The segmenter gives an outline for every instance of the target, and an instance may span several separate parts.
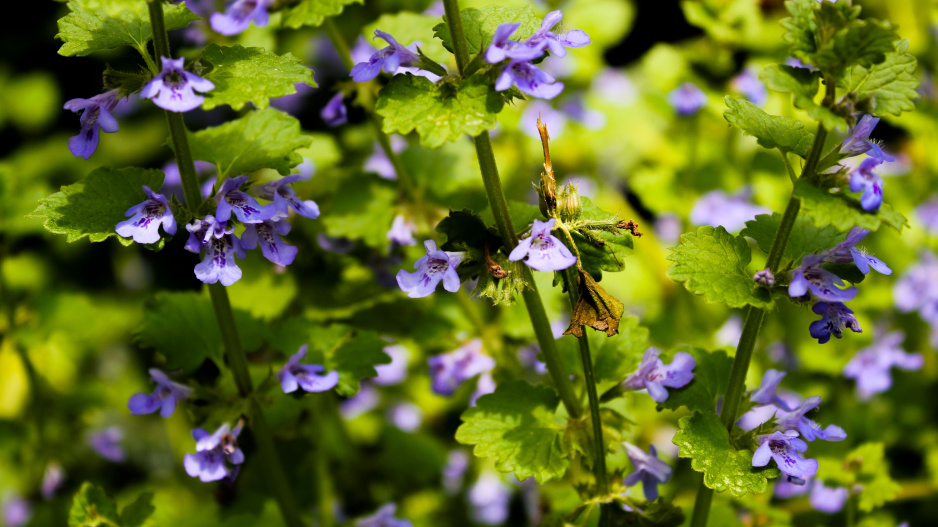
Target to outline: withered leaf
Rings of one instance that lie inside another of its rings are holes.
[[[564,334],[571,334],[579,338],[583,337],[583,326],[588,326],[599,331],[603,331],[610,337],[618,333],[619,322],[624,312],[624,304],[609,294],[594,280],[590,274],[581,269],[579,271],[578,286],[579,296],[574,308],[570,325]]]

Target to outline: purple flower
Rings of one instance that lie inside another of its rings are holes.
[[[775,484],[773,493],[774,497],[782,499],[788,499],[806,494],[810,489],[805,480],[800,478],[794,478],[790,476],[780,477]]]
[[[463,382],[475,376],[494,368],[496,363],[494,359],[482,353],[482,339],[473,339],[454,351],[444,354],[429,357],[428,362],[432,384],[432,390],[437,394],[447,396],[452,395]]]
[[[921,354],[909,354],[900,347],[904,339],[904,334],[900,331],[886,334],[876,339],[872,345],[859,351],[844,368],[843,373],[845,377],[856,379],[858,396],[862,400],[869,400],[874,394],[885,392],[891,387],[892,379],[890,370],[893,366],[912,371],[920,369],[923,365],[923,358]]]
[[[915,213],[919,220],[930,234],[938,233],[938,195],[932,195],[929,199],[923,202],[915,209]]]
[[[380,508],[371,516],[356,520],[355,527],[412,527],[412,523],[408,520],[395,518],[396,508],[396,504],[392,503],[387,503]]]
[[[406,432],[416,432],[420,427],[423,420],[423,412],[418,406],[410,402],[401,402],[392,406],[388,411],[388,420],[398,428]]]
[[[237,439],[244,423],[240,421],[233,431],[227,423],[220,426],[214,433],[210,434],[201,428],[192,429],[191,435],[196,442],[196,454],[189,453],[184,456],[184,467],[189,476],[198,478],[205,483],[225,479],[233,481],[238,472],[238,467],[231,467],[227,465],[240,465],[244,460],[244,455],[238,447]]]
[[[417,245],[417,240],[412,236],[416,230],[416,226],[413,222],[409,221],[402,215],[398,214],[393,220],[391,228],[387,234],[387,238],[392,242],[392,246],[408,246]]]
[[[690,116],[696,114],[701,108],[707,104],[707,96],[693,83],[689,82],[685,82],[677,88],[669,93],[668,98],[671,104],[675,109],[678,115],[683,116]]]
[[[491,64],[496,64],[506,59],[529,61],[538,58],[543,55],[543,48],[532,47],[510,39],[509,37],[520,27],[520,23],[503,23],[498,26],[495,31],[490,46],[487,48],[485,57],[487,62]]]
[[[470,517],[476,522],[487,525],[500,525],[507,521],[512,493],[511,489],[504,483],[499,475],[489,471],[481,473],[476,482],[470,487],[467,497],[470,507]]]
[[[814,475],[819,467],[816,459],[805,459],[799,454],[807,450],[807,443],[797,438],[798,433],[794,431],[782,432],[777,431],[769,435],[765,435],[758,438],[761,444],[754,453],[752,463],[753,467],[762,467],[767,465],[770,459],[774,459],[782,473],[797,478],[804,479]]]
[[[791,67],[796,68],[807,69],[810,71],[818,71],[811,64],[806,64],[799,59],[792,57],[786,59],[785,64]]]
[[[47,465],[40,488],[43,498],[47,501],[52,499],[63,484],[65,480],[65,473],[63,467],[57,461],[52,461]]]
[[[214,198],[217,204],[215,218],[221,222],[228,222],[233,212],[239,221],[246,224],[259,223],[265,220],[271,219],[280,212],[279,207],[274,204],[260,205],[255,198],[240,190],[240,186],[248,180],[248,176],[239,176],[225,181]]]
[[[384,179],[397,180],[396,170],[384,150],[376,140],[374,145],[373,152],[365,162],[362,169],[366,172],[372,172],[377,174]],[[391,148],[394,153],[399,153],[405,149],[407,145],[406,140],[399,136],[391,134],[390,139]]]
[[[545,15],[540,28],[533,33],[524,43],[528,47],[541,50],[548,48],[553,56],[562,57],[566,55],[566,47],[578,48],[590,44],[591,40],[588,34],[581,30],[573,30],[558,34],[550,30],[561,21],[564,15],[561,11],[555,10]]]
[[[111,134],[118,131],[118,122],[111,113],[116,107],[120,98],[119,91],[115,89],[95,96],[90,99],[76,98],[65,102],[64,109],[80,114],[81,132],[68,140],[69,149],[73,155],[87,160],[95,151],[99,141],[99,129]]]
[[[428,254],[415,261],[414,268],[418,270],[412,273],[401,270],[397,273],[396,278],[399,287],[412,298],[421,298],[432,294],[441,280],[445,290],[455,293],[460,289],[460,279],[455,269],[466,255],[462,252],[446,252],[437,249],[436,243],[432,240],[426,240],[424,244]]]
[[[399,384],[406,379],[408,372],[408,365],[410,357],[410,352],[406,347],[399,345],[393,345],[384,347],[383,351],[391,357],[391,363],[376,365],[375,368],[377,375],[373,380],[374,383],[382,386],[389,386]]]
[[[797,429],[808,442],[817,439],[829,441],[840,441],[846,438],[846,433],[842,428],[836,425],[830,425],[823,429],[814,421],[804,416],[806,413],[819,407],[822,398],[816,395],[807,398],[799,407],[789,411],[781,411],[776,413],[777,423],[777,430],[786,432]]]
[[[300,364],[299,361],[305,357],[308,346],[304,344],[298,350],[278,372],[277,375],[284,393],[291,393],[300,388],[307,392],[322,392],[330,390],[338,384],[339,374],[336,370],[324,375],[318,375],[326,370],[324,366],[313,364]]]
[[[538,98],[551,99],[560,94],[564,88],[564,83],[556,82],[554,78],[536,66],[525,60],[512,60],[506,65],[497,79],[495,85],[496,91],[505,91],[516,85],[521,92]]]
[[[463,450],[451,450],[447,456],[447,464],[442,468],[443,483],[442,485],[445,492],[449,495],[454,495],[458,493],[462,486],[465,473],[469,465],[470,459],[469,455]]]
[[[268,23],[268,14],[267,9],[274,0],[235,0],[235,2],[228,6],[224,13],[212,13],[210,23],[213,30],[223,35],[234,35],[242,32],[247,29],[253,19],[256,27],[265,27]]]
[[[321,110],[320,115],[327,125],[332,126],[338,126],[347,123],[348,120],[347,109],[343,101],[344,95],[342,92],[338,93],[330,99],[325,107]]]
[[[151,379],[158,385],[152,394],[136,393],[128,400],[128,408],[132,414],[139,415],[152,413],[159,409],[161,417],[168,418],[174,413],[178,401],[188,398],[192,393],[192,388],[171,381],[165,373],[158,369],[150,368],[149,372]]]
[[[884,275],[889,275],[893,272],[884,262],[868,254],[864,250],[854,247],[868,235],[870,231],[857,227],[853,227],[844,241],[841,242],[831,249],[821,252],[820,254],[825,262],[840,264],[845,264],[854,263],[863,274],[868,274],[871,268]]]
[[[287,218],[291,207],[297,214],[310,219],[316,219],[321,214],[318,206],[313,200],[300,200],[292,187],[287,185],[306,178],[302,175],[289,175],[273,181],[256,186],[253,190],[259,197],[273,202],[273,206],[275,211],[269,219],[276,220]]]
[[[755,273],[753,280],[757,283],[769,288],[774,287],[776,280],[774,275],[770,269],[764,269]]]
[[[273,263],[282,266],[286,266],[292,264],[298,251],[296,247],[287,244],[279,237],[290,232],[291,226],[286,220],[275,221],[265,220],[260,223],[246,224],[240,240],[242,250],[252,250],[260,243],[261,250],[264,257]]]
[[[233,233],[235,227],[224,222],[218,222],[213,216],[209,215],[203,220],[196,219],[185,227],[190,233],[185,249],[198,254],[204,247],[205,255],[202,261],[195,266],[195,274],[198,279],[207,284],[219,282],[226,286],[230,286],[241,278],[242,272],[235,262],[235,256],[243,259],[247,256],[237,237]]]
[[[847,328],[856,333],[862,333],[862,327],[854,316],[853,311],[844,304],[840,302],[817,302],[811,309],[817,314],[822,315],[822,319],[812,322],[808,328],[812,337],[818,339],[819,344],[823,344],[827,343],[832,335],[836,338],[842,338],[843,329]]]
[[[931,322],[938,313],[938,260],[932,252],[922,251],[919,262],[909,268],[905,272],[897,281],[893,290],[894,301],[900,312],[908,312],[916,310],[920,310],[923,318]]]
[[[126,453],[121,445],[123,438],[123,434],[121,428],[117,426],[112,426],[107,428],[98,430],[91,433],[88,440],[90,445],[102,458],[116,463],[120,463],[126,460]]]
[[[868,138],[870,134],[880,120],[880,118],[875,118],[870,115],[864,115],[854,128],[852,134],[845,139],[840,149],[840,153],[850,156],[860,155],[866,153],[872,158],[878,161],[876,164],[895,161],[895,159],[884,152],[879,145]]]
[[[849,492],[847,488],[841,487],[826,487],[820,479],[814,479],[809,500],[812,506],[815,510],[829,514],[834,514],[842,510],[849,496]]]
[[[27,524],[30,520],[32,516],[32,505],[18,494],[13,493],[4,497],[2,504],[2,516],[5,527],[21,527]]]
[[[184,58],[174,59],[162,56],[162,71],[144,85],[140,92],[140,97],[153,99],[154,104],[165,110],[175,112],[187,112],[200,106],[204,100],[203,95],[197,95],[194,90],[204,93],[214,89],[214,84],[206,79],[184,70]]]
[[[376,389],[370,384],[363,383],[358,393],[352,397],[345,400],[340,404],[340,412],[343,418],[348,421],[353,419],[377,407],[380,401],[380,395]]]
[[[689,218],[692,224],[697,225],[723,226],[730,232],[735,232],[743,228],[747,221],[754,219],[756,215],[769,214],[769,210],[751,203],[751,190],[747,187],[743,187],[731,196],[721,190],[716,190],[706,193],[698,199],[691,211]]]
[[[860,200],[862,208],[869,212],[877,212],[881,205],[883,200],[883,189],[884,183],[881,177],[871,170],[883,162],[870,156],[861,162],[859,166],[850,172],[849,188],[853,192],[863,192]]]
[[[149,198],[145,201],[126,210],[125,216],[132,218],[116,224],[115,231],[122,237],[132,237],[136,243],[151,244],[159,241],[160,237],[158,230],[161,223],[167,235],[174,235],[176,231],[176,222],[167,199],[161,194],[155,193],[146,185],[142,185],[143,190]]]
[[[623,443],[630,461],[635,471],[625,478],[623,484],[628,487],[642,481],[645,498],[650,501],[656,500],[659,495],[657,486],[670,480],[672,473],[672,467],[657,457],[657,450],[654,445],[650,445],[649,453],[646,453],[638,447],[629,443]]]
[[[545,222],[535,219],[531,231],[531,236],[521,240],[509,255],[509,260],[518,261],[527,258],[524,263],[533,269],[541,271],[558,271],[568,268],[576,263],[577,259],[563,243],[551,233],[557,220],[552,218]]]
[[[763,405],[774,405],[785,410],[791,410],[787,403],[780,398],[776,393],[778,387],[782,379],[786,376],[786,372],[771,369],[766,371],[763,377],[759,388],[751,394],[750,400]]]
[[[851,300],[858,294],[858,289],[854,287],[843,289],[836,287],[845,285],[842,279],[820,266],[825,260],[824,255],[809,254],[804,256],[800,267],[793,270],[790,284],[788,290],[790,297],[797,298],[805,295],[810,291],[818,299],[826,302],[839,303]]]
[[[356,64],[351,70],[350,75],[356,82],[367,82],[377,77],[383,67],[384,71],[393,75],[400,66],[410,67],[419,65],[420,59],[417,54],[398,43],[391,35],[377,29],[375,29],[375,38],[380,38],[388,42],[389,46],[375,52],[367,61]]]
[[[749,101],[756,105],[760,106],[764,104],[768,95],[766,87],[758,78],[757,74],[753,68],[747,68],[731,81],[731,87],[736,91],[743,94]]]
[[[661,403],[665,401],[670,397],[666,387],[680,388],[688,384],[694,378],[695,359],[689,354],[685,352],[679,352],[675,354],[671,364],[666,366],[658,357],[658,352],[654,347],[650,347],[646,351],[638,369],[627,377],[622,383],[623,390],[637,390],[645,388],[654,401]]]

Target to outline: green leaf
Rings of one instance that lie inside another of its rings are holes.
[[[339,382],[336,388],[337,393],[344,396],[352,396],[358,393],[361,379],[378,376],[374,366],[391,363],[391,358],[383,350],[388,343],[376,333],[365,331],[353,331],[344,343],[326,354],[325,365],[328,371],[334,370],[339,372]]]
[[[885,23],[875,20],[852,20],[846,28],[840,30],[817,51],[812,60],[813,64],[818,68],[836,78],[841,76],[850,68],[856,65],[868,68],[885,60],[886,54],[894,51],[894,42],[899,39],[893,27],[889,23]],[[822,5],[822,12],[832,8],[826,8]]]
[[[791,45],[791,55],[801,59],[806,59],[817,50],[814,32],[816,28],[815,15],[817,4],[816,0],[788,0],[784,3],[791,16],[780,21],[781,25],[788,30],[782,38]]]
[[[205,111],[224,104],[230,105],[234,110],[241,110],[248,101],[261,109],[267,108],[270,99],[296,93],[295,84],[302,83],[315,87],[313,72],[290,53],[281,56],[256,47],[245,48],[241,46],[225,47],[212,43],[201,53],[201,59],[211,64],[214,68],[202,75],[215,84],[215,88],[205,94],[205,101],[202,106]]]
[[[811,217],[815,225],[819,227],[830,225],[842,232],[848,231],[855,225],[871,231],[876,231],[884,223],[900,231],[907,223],[906,218],[884,202],[876,213],[870,213],[863,210],[858,199],[842,191],[837,193],[816,187],[808,181],[799,179],[796,183],[793,195],[801,200],[802,211]]]
[[[775,467],[765,467],[757,468],[752,466],[753,451],[747,450],[737,450],[730,445],[728,432],[718,416],[712,413],[703,413],[696,411],[693,415],[684,417],[679,420],[680,429],[672,439],[672,443],[680,447],[679,457],[692,459],[691,465],[694,470],[703,473],[703,481],[706,486],[719,492],[729,491],[734,497],[740,497],[748,493],[764,493],[769,479],[777,478],[781,472]]]
[[[814,134],[804,129],[804,123],[793,119],[768,114],[742,97],[726,96],[724,100],[728,108],[724,113],[724,118],[731,124],[739,128],[747,134],[755,137],[760,145],[769,149],[778,148],[784,152],[793,152],[805,158],[814,140]]]
[[[764,81],[769,88],[778,91],[789,92],[793,94],[795,106],[805,110],[812,118],[821,122],[829,129],[839,128],[846,129],[847,125],[845,118],[814,101],[819,85],[820,73],[803,68],[799,68],[778,64],[772,64],[764,68],[760,74],[760,78]]]
[[[867,443],[854,450],[847,456],[846,466],[858,467],[856,481],[862,485],[862,490],[859,497],[859,509],[864,512],[869,512],[895,498],[903,488],[890,477],[888,464],[885,459],[883,443]]]
[[[681,244],[674,248],[667,259],[674,262],[668,269],[667,276],[677,282],[683,282],[688,291],[705,297],[710,302],[722,302],[731,307],[739,308],[748,305],[759,308],[767,309],[774,305],[769,293],[763,288],[756,287],[750,272],[746,268],[751,259],[751,251],[745,238],[729,234],[722,226],[718,227],[703,226],[695,233],[686,233],[681,236]]]
[[[476,407],[470,408],[462,414],[463,423],[456,432],[456,440],[464,444],[475,445],[474,452],[476,456],[494,458],[496,470],[512,471],[520,481],[534,475],[539,484],[562,477],[569,466],[569,460],[562,443],[564,428],[555,422],[555,414],[560,399],[550,387],[535,387],[521,380],[499,385],[494,393],[484,395],[478,399]]]
[[[914,101],[918,96],[916,89],[920,84],[915,74],[917,63],[915,56],[908,52],[909,43],[906,39],[895,43],[895,51],[886,54],[884,61],[869,68],[856,66],[849,70],[842,81],[847,92],[856,92],[857,98],[856,109],[860,111],[880,116],[888,113],[899,116],[901,112],[914,110]]]
[[[130,167],[119,169],[102,167],[94,170],[79,182],[61,187],[60,191],[40,200],[39,205],[28,217],[44,220],[43,226],[52,233],[66,235],[67,242],[73,242],[87,236],[91,242],[99,242],[114,236],[126,247],[133,243],[132,238],[121,238],[115,231],[116,224],[126,219],[125,214],[128,209],[148,199],[141,186],[146,185],[157,192],[165,176],[161,170]]]
[[[469,53],[474,55],[487,48],[491,42],[495,31],[500,24],[507,23],[520,23],[519,28],[510,36],[513,40],[522,41],[538,30],[542,21],[534,13],[531,7],[506,7],[495,5],[490,5],[480,8],[469,8],[461,10],[462,23],[468,46]],[[435,36],[442,40],[443,44],[448,50],[453,51],[452,42],[449,28],[444,16],[444,22],[434,27]]]
[[[107,526],[116,527],[121,527],[118,514],[116,502],[105,493],[104,489],[89,482],[85,482],[74,497],[69,513],[68,523],[69,527],[103,527]]]
[[[209,128],[189,134],[192,153],[195,159],[209,162],[219,166],[223,175],[233,177],[265,168],[275,169],[282,174],[289,174],[291,169],[302,162],[302,158],[295,150],[311,145],[312,138],[301,133],[299,121],[284,113],[270,108],[252,112],[238,119],[216,127]]]
[[[71,0],[67,4],[70,12],[58,21],[58,33],[55,37],[65,42],[57,52],[64,56],[84,56],[97,51],[111,49],[126,45],[144,50],[147,42],[152,39],[152,33],[147,2],[138,0]],[[198,15],[189,10],[184,2],[177,5],[167,4],[163,5],[166,30],[186,28],[191,22],[199,19]]]
[[[153,349],[166,357],[166,370],[181,370],[187,374],[197,369],[206,358],[220,362],[224,349],[219,328],[210,299],[195,292],[160,292],[145,305],[142,327],[137,331],[136,341],[141,347]],[[259,349],[268,334],[264,324],[243,310],[235,309],[234,314],[243,349],[247,352]]]
[[[640,325],[638,317],[627,315],[620,319],[619,334],[609,337],[598,331],[586,332],[593,361],[594,376],[597,383],[621,381],[636,368],[644,352],[648,347],[649,329]],[[583,376],[583,371],[577,338],[570,335],[560,337],[557,341],[558,350],[567,372],[572,375]]]
[[[386,234],[392,223],[395,213],[394,207],[398,191],[395,185],[385,180],[372,176],[359,175],[354,177],[345,178],[322,215],[321,220],[326,231],[332,236],[343,236],[353,240],[361,239],[371,247],[385,249],[389,243]]]
[[[151,504],[154,496],[153,493],[147,492],[140,495],[134,502],[129,505],[125,506],[121,512],[120,521],[122,527],[141,527],[151,515],[155,512],[155,507]]]
[[[447,141],[455,141],[465,134],[475,136],[494,127],[496,123],[496,114],[502,110],[503,97],[494,90],[491,79],[487,75],[477,74],[466,80],[461,81],[445,79],[436,85],[425,78],[408,74],[395,76],[379,93],[376,112],[384,118],[383,132],[407,134],[416,129],[424,147],[432,149],[440,147]]]
[[[784,250],[782,263],[789,262],[798,262],[805,254],[812,254],[822,250],[829,249],[845,239],[845,235],[835,227],[828,225],[818,226],[810,219],[803,215],[798,215],[790,235],[789,241]],[[771,250],[782,216],[777,212],[770,215],[766,214],[758,215],[752,220],[746,221],[746,227],[741,231],[740,235],[749,237],[755,240],[760,250],[768,254]]]
[[[579,217],[568,225],[580,256],[582,267],[597,281],[602,280],[602,271],[619,272],[625,269],[625,258],[631,255],[633,251],[633,236],[626,231],[615,227],[619,220],[617,216],[609,213],[597,207],[586,197],[579,197],[582,206],[582,210]],[[562,234],[558,233],[562,239]]]
[[[318,27],[326,18],[341,14],[346,5],[355,3],[362,4],[364,0],[300,0],[299,4],[291,8],[285,9],[283,17],[283,24],[288,27],[295,29],[305,26]]]
[[[683,406],[692,411],[711,412],[715,411],[717,397],[725,394],[729,381],[729,376],[733,362],[733,358],[728,356],[726,352],[722,350],[711,352],[698,348],[680,347],[662,355],[662,359],[666,362],[678,352],[686,352],[693,356],[696,362],[693,381],[681,388],[669,390],[669,397],[665,402],[657,404],[659,410],[664,408],[675,410]]]

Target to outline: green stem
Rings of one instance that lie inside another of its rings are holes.
[[[524,267],[524,280],[532,285],[530,289],[526,289],[521,293],[551,378],[570,417],[577,418],[582,414],[582,409],[571,382],[560,358],[543,303],[529,269]],[[513,227],[504,194],[502,189],[489,134],[486,131],[474,138],[480,168],[489,203],[504,244],[512,248],[518,244],[518,238]],[[468,49],[461,22],[458,0],[444,0],[444,6],[454,48],[458,67],[461,75],[469,61]]]
[[[336,50],[342,62],[349,71],[353,68],[354,62],[351,56],[349,47],[341,33],[331,17],[327,17],[324,22],[323,26],[329,38]]]
[[[783,162],[786,168],[788,174],[793,185],[796,182],[797,178],[790,161],[787,156],[784,150],[779,149]]]
[[[225,348],[226,356],[240,395],[248,399],[251,430],[257,444],[262,468],[274,497],[277,501],[285,523],[289,527],[300,527],[304,525],[281,463],[279,459],[271,431],[259,405],[252,394],[253,388],[245,355],[242,349],[236,325],[226,289],[218,283],[209,286],[210,296]],[[202,201],[195,167],[188,140],[187,131],[181,114],[167,111],[167,119],[188,209],[195,216]],[[171,57],[162,4],[162,0],[147,0],[155,49],[157,55]]]
[[[730,432],[736,420],[745,386],[745,381],[757,336],[765,315],[764,310],[749,306],[747,310],[746,318],[732,367],[721,414],[722,422]],[[792,196],[788,203],[768,257],[766,265],[773,273],[777,273],[800,208],[800,200]],[[809,179],[813,177],[828,133],[823,125],[819,125],[814,141],[800,177]],[[690,527],[705,527],[712,497],[714,492],[701,482]],[[829,84],[826,100],[831,99],[831,88]],[[696,508],[702,509],[699,513]]]

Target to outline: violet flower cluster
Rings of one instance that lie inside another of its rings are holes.
[[[116,118],[110,113],[116,108],[120,98],[120,92],[115,89],[95,96],[90,99],[84,99],[78,98],[69,100],[64,104],[64,109],[80,114],[81,131],[75,136],[69,139],[68,144],[69,149],[73,155],[87,160],[95,151],[99,142],[99,131],[113,133],[118,131],[118,124]]]
[[[575,264],[577,259],[566,246],[556,237],[550,234],[556,223],[556,219],[552,218],[545,222],[535,219],[531,229],[531,236],[524,239],[510,252],[508,259],[512,261],[524,260],[525,265],[533,269],[547,272],[564,270]]]
[[[213,13],[210,18],[210,23],[213,30],[227,36],[238,34],[247,29],[252,21],[259,27],[265,27],[268,23],[268,8],[273,4],[273,0],[236,0],[229,5],[223,13]]]
[[[222,424],[214,433],[210,434],[202,428],[193,429],[191,434],[196,443],[196,454],[189,453],[184,456],[184,466],[188,476],[197,477],[204,482],[224,480],[228,482],[233,482],[245,458],[243,453],[238,446],[237,439],[243,427],[243,421],[239,421],[233,430],[228,423]]]
[[[711,191],[701,196],[694,205],[689,216],[690,222],[694,225],[722,226],[729,232],[737,232],[745,226],[746,222],[754,219],[758,215],[771,213],[765,208],[751,203],[751,189],[747,187],[742,187],[731,196],[722,190]]]
[[[825,429],[805,415],[820,406],[821,400],[820,396],[813,396],[801,401],[796,397],[781,397],[775,392],[786,373],[775,370],[768,370],[763,377],[760,387],[750,395],[750,400],[757,404],[737,421],[737,426],[747,431],[758,429],[759,432],[769,432],[756,437],[760,445],[753,454],[752,464],[757,467],[766,466],[770,460],[775,460],[778,467],[794,483],[803,485],[806,479],[816,474],[818,467],[817,460],[804,458],[802,454],[807,450],[808,445],[804,440],[813,441],[819,439],[829,441],[840,441],[846,438],[845,430],[836,425],[828,425]],[[763,430],[767,423],[771,427],[769,430]]]
[[[855,379],[859,398],[863,400],[868,400],[875,394],[887,391],[892,385],[891,368],[896,367],[906,370],[912,371],[921,369],[924,361],[922,355],[917,353],[911,354],[904,351],[901,346],[905,335],[900,331],[884,334],[880,333],[871,346],[862,349],[854,355],[843,371],[845,377]]]
[[[200,106],[204,101],[204,96],[195,93],[195,91],[203,93],[214,89],[213,83],[184,69],[184,58],[174,59],[167,57],[161,57],[162,65],[162,70],[142,87],[139,97],[152,99],[157,106],[165,110],[173,112],[187,112]]]
[[[463,382],[475,376],[492,370],[495,366],[495,360],[489,356],[482,353],[482,340],[477,338],[470,341],[453,351],[448,353],[429,357],[428,364],[432,382],[431,386],[433,391],[440,395],[448,396],[453,394]]]
[[[412,298],[420,298],[428,296],[434,292],[438,284],[442,281],[445,290],[455,293],[460,289],[460,281],[456,268],[466,255],[462,252],[450,252],[438,250],[436,243],[431,239],[424,242],[427,254],[416,261],[414,267],[418,271],[412,272],[401,270],[397,273],[396,278],[399,287]]]
[[[197,254],[204,251],[204,258],[195,268],[195,277],[207,284],[219,282],[228,287],[241,278],[242,273],[234,258],[246,258],[246,251],[260,247],[262,255],[274,264],[285,267],[293,262],[298,249],[285,243],[281,237],[290,232],[291,226],[286,220],[291,209],[301,216],[314,219],[320,215],[318,205],[312,201],[299,199],[290,185],[303,178],[297,174],[252,187],[253,196],[240,189],[249,176],[240,176],[226,180],[215,195],[216,213],[196,220],[185,226],[190,235],[184,249]],[[150,244],[160,241],[158,230],[160,224],[168,235],[175,235],[176,225],[168,199],[144,185],[143,189],[149,199],[127,210],[126,215],[133,217],[118,224],[114,230],[123,237],[131,237],[138,243]],[[235,233],[235,219],[245,226],[240,239]],[[262,206],[256,198],[272,201]]]
[[[670,480],[673,471],[671,466],[657,457],[657,450],[654,445],[650,445],[648,454],[635,445],[625,442],[623,444],[634,471],[625,478],[623,484],[628,487],[641,482],[645,498],[650,501],[656,500],[659,495],[657,486]]]
[[[823,344],[829,341],[831,337],[842,338],[844,328],[855,332],[862,332],[862,328],[851,310],[843,303],[855,298],[859,291],[856,287],[841,289],[845,282],[835,274],[824,267],[826,264],[855,265],[861,273],[868,274],[871,268],[886,276],[893,272],[885,263],[855,245],[861,241],[868,235],[869,231],[855,226],[848,234],[845,240],[834,247],[816,254],[805,255],[802,259],[801,265],[792,271],[791,280],[788,290],[790,297],[797,298],[809,295],[817,301],[811,310],[823,317],[819,320],[812,322],[809,329],[812,337],[818,339],[819,343]]]
[[[284,393],[293,393],[299,388],[311,393],[328,391],[337,385],[339,380],[339,373],[335,370],[321,376],[325,370],[325,366],[314,364],[302,364],[298,362],[306,356],[308,345],[304,344],[298,350],[278,372],[277,375]]]
[[[561,93],[564,87],[563,82],[557,82],[553,77],[536,66],[532,61],[541,58],[548,49],[552,55],[563,58],[566,54],[566,48],[579,48],[591,43],[590,37],[582,30],[573,30],[563,33],[555,33],[551,31],[563,19],[563,13],[557,10],[549,13],[544,17],[540,28],[522,42],[511,40],[511,35],[520,27],[520,23],[508,23],[499,25],[495,32],[491,43],[485,52],[485,60],[491,64],[498,64],[507,61],[496,81],[495,86],[496,91],[505,91],[514,86],[527,95],[547,99],[552,99]]]

